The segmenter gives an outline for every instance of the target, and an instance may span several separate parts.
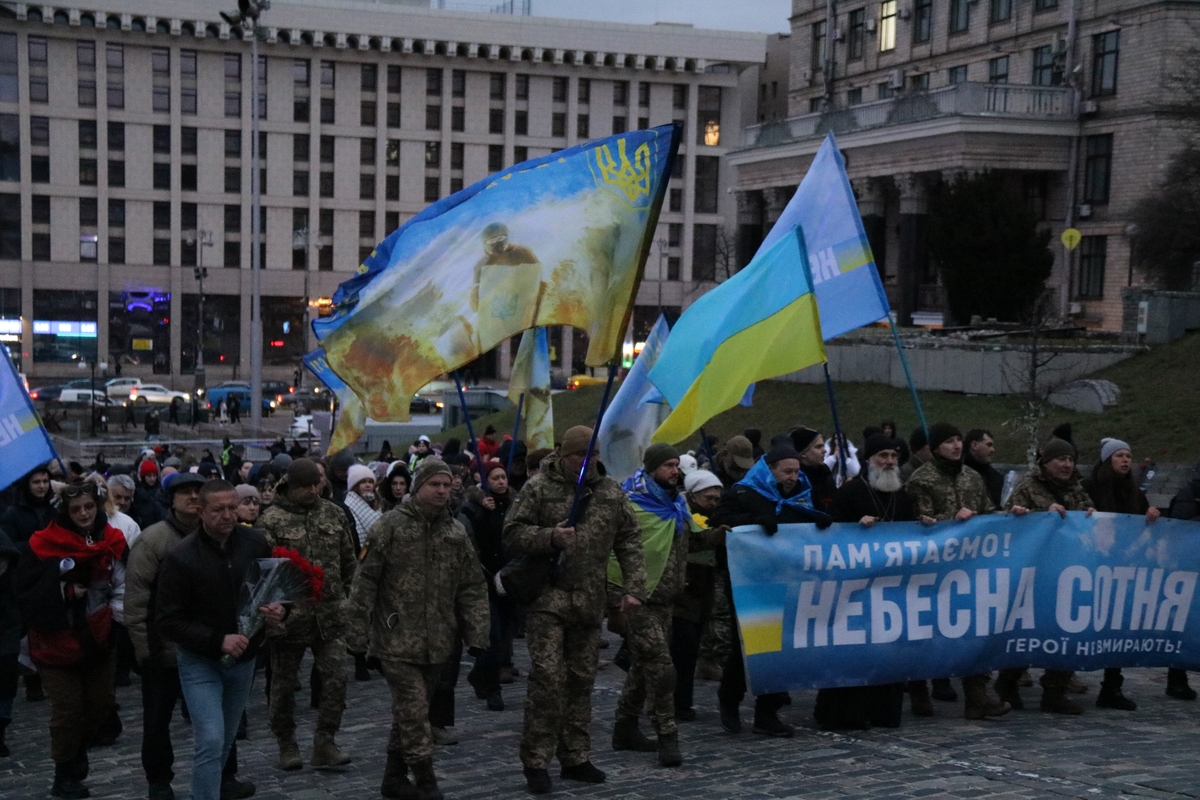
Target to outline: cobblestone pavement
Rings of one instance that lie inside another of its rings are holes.
[[[556,797],[644,799],[648,798],[989,798],[1200,798],[1200,763],[1196,725],[1200,705],[1165,697],[1165,670],[1126,670],[1125,692],[1140,704],[1135,713],[1095,709],[1099,673],[1081,675],[1092,689],[1080,698],[1087,706],[1083,717],[1063,717],[1037,712],[1038,687],[1023,690],[1028,710],[987,722],[965,722],[960,704],[936,703],[937,717],[918,720],[906,711],[903,728],[844,735],[818,732],[811,719],[814,692],[797,692],[780,716],[799,727],[793,740],[772,740],[749,733],[751,710],[743,706],[744,733],[732,737],[719,729],[714,683],[697,683],[697,720],[679,727],[684,766],[676,769],[658,768],[653,754],[616,753],[609,748],[612,717],[624,673],[610,665],[599,673],[594,699],[593,761],[609,775],[605,785],[591,786],[561,781],[552,768]],[[367,683],[350,681],[345,722],[338,741],[355,756],[355,763],[341,772],[305,770],[285,774],[274,767],[276,748],[265,726],[266,708],[260,679],[251,695],[249,740],[241,742],[241,776],[257,783],[259,798],[302,800],[378,797],[390,716],[387,686],[376,672]],[[434,762],[447,798],[527,798],[518,757],[526,662],[523,642],[517,642],[517,662],[523,676],[505,690],[506,712],[488,712],[462,679],[457,693],[459,745],[440,748]],[[48,754],[47,703],[26,704],[21,693],[7,737],[14,755],[0,761],[0,799],[46,798],[54,770]],[[125,731],[114,747],[91,751],[93,798],[142,798],[147,792],[138,756],[141,734],[139,687],[135,676],[133,687],[117,690]],[[175,787],[180,800],[188,796],[191,751],[189,727],[177,718],[172,733],[177,755]],[[306,758],[315,717],[304,687],[298,704],[299,739]],[[600,653],[611,658],[613,646]]]

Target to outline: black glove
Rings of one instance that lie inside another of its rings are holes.
[[[479,658],[486,654],[486,649],[478,647],[469,647],[467,651],[470,656],[474,658]]]
[[[762,527],[768,536],[772,536],[778,531],[778,523],[777,518],[773,515],[765,515],[758,520],[758,524]]]
[[[824,530],[833,524],[833,518],[828,514],[818,511],[811,512],[814,521],[818,529]]]

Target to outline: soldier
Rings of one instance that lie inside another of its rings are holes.
[[[674,707],[676,673],[669,650],[674,604],[684,587],[689,550],[712,547],[714,536],[707,537],[691,516],[685,497],[679,491],[679,453],[671,445],[660,443],[651,445],[644,454],[643,467],[622,484],[639,523],[646,562],[646,589],[650,595],[645,603],[633,609],[625,618],[626,641],[631,655],[631,663],[617,708],[612,744],[614,750],[657,751],[660,765],[672,767],[681,764]],[[654,743],[638,730],[638,719],[644,703],[659,740]],[[623,578],[619,564],[610,558],[608,580],[622,594]]]
[[[928,441],[932,458],[915,470],[905,485],[919,518],[931,518],[936,521],[951,520],[965,521],[977,515],[994,513],[995,508],[977,471],[964,467],[962,462],[963,442],[960,429],[948,423],[940,422],[930,427]],[[990,675],[985,673],[963,677],[962,682],[965,697],[964,716],[974,720],[1007,714],[1011,708],[1008,703],[989,697],[985,691]],[[927,698],[919,695],[925,688],[924,680],[910,683],[914,708],[927,705]]]
[[[1065,518],[1067,511],[1086,511],[1089,517],[1094,511],[1092,500],[1082,486],[1075,468],[1075,450],[1072,444],[1053,437],[1043,448],[1035,467],[1015,488],[1008,502],[1009,510],[1019,514],[1025,511],[1053,511]],[[1054,713],[1077,715],[1082,713],[1082,707],[1066,696],[1074,671],[1047,669],[1040,680],[1043,690],[1040,706],[1041,710]],[[1016,710],[1024,707],[1018,688],[1023,669],[1019,668],[1001,670],[995,685],[998,695]]]
[[[529,676],[521,757],[530,793],[546,794],[552,789],[547,765],[557,752],[563,779],[602,783],[606,776],[589,761],[589,726],[601,622],[605,606],[605,569],[610,552],[615,552],[624,581],[621,611],[627,611],[639,605],[645,596],[645,567],[639,526],[624,492],[616,482],[597,473],[595,453],[588,454],[593,430],[581,425],[566,430],[558,450],[542,460],[539,473],[527,483],[508,514],[504,531],[505,548],[517,555],[557,557],[555,578],[528,608],[526,630],[532,668]],[[581,471],[586,461],[584,508],[573,528],[566,524]]]
[[[452,479],[449,467],[439,457],[425,457],[413,478],[412,499],[387,512],[369,531],[350,598],[347,641],[353,653],[366,653],[368,645],[380,662],[392,693],[393,722],[387,748],[387,761],[380,791],[384,797],[435,800],[442,798],[432,766],[432,741],[429,720],[429,698],[461,634],[472,656],[482,656],[489,642],[489,611],[486,586],[478,558],[462,524],[448,513]],[[416,788],[407,776],[411,766]]]
[[[351,762],[351,756],[338,748],[333,739],[340,726],[345,705],[346,679],[344,664],[345,642],[341,634],[344,625],[343,600],[348,593],[356,565],[356,549],[353,545],[345,512],[332,502],[320,498],[322,476],[318,465],[308,458],[292,461],[278,486],[275,501],[260,517],[258,525],[271,545],[294,550],[325,571],[324,598],[316,607],[298,606],[272,638],[270,652],[272,675],[270,695],[270,726],[279,743],[279,768],[291,771],[303,767],[295,736],[294,693],[298,687],[297,674],[306,649],[311,648],[322,687],[311,761],[313,768],[345,766]]]

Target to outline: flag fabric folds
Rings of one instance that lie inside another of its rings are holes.
[[[472,361],[507,338],[535,326],[567,325],[588,331],[587,365],[601,366],[614,357],[621,345],[681,136],[678,124],[610,136],[513,166],[426,208],[381,242],[352,278],[341,285],[334,296],[335,313],[313,324],[328,365],[362,402],[361,414],[383,421],[407,421],[410,397],[430,380]]]
[[[662,403],[662,396],[648,380],[648,376],[668,338],[669,328],[664,316],[660,315],[647,338],[644,347],[634,362],[604,414],[599,428],[599,444],[600,456],[609,476],[621,482],[631,476],[641,467],[645,449],[650,445],[653,433],[665,418],[668,410]]]
[[[856,202],[834,134],[830,131],[800,185],[755,255],[756,260],[797,227],[803,230],[824,339],[828,340],[888,317],[890,307],[873,258]]]
[[[302,362],[325,386],[337,399],[337,408],[333,432],[327,449],[331,454],[356,441],[363,434],[366,418],[361,402],[358,398],[329,366],[322,351],[318,349],[304,356]],[[344,417],[348,421],[345,425],[339,424]]]
[[[551,402],[550,357],[547,330],[541,327],[524,331],[513,363],[508,393],[508,397],[515,405],[523,394],[524,398],[523,409],[526,428],[525,441],[530,451],[543,448],[554,449],[554,428]]]
[[[0,370],[0,488],[7,487],[37,466],[58,458],[50,439],[6,350]]]
[[[751,383],[796,371],[826,359],[816,298],[813,291],[802,230],[798,227],[758,255],[744,269],[697,300],[681,315],[648,377],[673,410],[653,436],[654,441],[679,442],[713,416],[739,403]]]

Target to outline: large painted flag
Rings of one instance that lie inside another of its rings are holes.
[[[888,317],[890,307],[873,258],[856,202],[834,134],[830,131],[799,187],[764,240],[755,256],[760,257],[798,226],[803,230],[824,339],[828,340]]]
[[[356,441],[363,434],[366,418],[359,399],[329,366],[322,350],[317,349],[301,358],[304,364],[325,386],[337,399],[337,408],[334,419],[334,430],[327,448],[328,452],[335,452]],[[344,414],[347,421],[345,425],[339,424]],[[345,414],[348,405],[354,409],[349,414]]]
[[[797,226],[790,236],[779,237],[771,247],[757,255],[744,269],[697,300],[678,320],[648,377],[673,410],[653,435],[654,441],[679,442],[713,416],[739,403],[751,383],[796,371],[826,359],[816,298],[813,292],[803,233]]]
[[[662,396],[650,382],[648,376],[668,338],[669,328],[665,317],[660,315],[648,336],[644,346],[603,415],[599,430],[599,453],[609,476],[621,483],[641,467],[645,450],[652,443],[652,435],[665,418],[668,410],[662,401]]]
[[[515,405],[522,395],[526,429],[525,441],[529,450],[554,448],[554,430],[551,400],[550,357],[547,332],[545,328],[524,330],[512,368],[508,396]]]
[[[477,358],[507,338],[532,327],[566,325],[588,331],[587,365],[600,367],[619,354],[681,135],[676,124],[621,134],[584,144],[508,168],[426,208],[381,242],[352,278],[341,285],[334,297],[335,313],[313,325],[329,366],[361,401],[361,410],[347,401],[342,425],[352,412],[383,421],[407,421],[411,395],[430,381]]]
[[[7,487],[37,466],[59,458],[26,390],[6,350],[0,347],[4,351],[3,364],[0,368],[0,488]]]

